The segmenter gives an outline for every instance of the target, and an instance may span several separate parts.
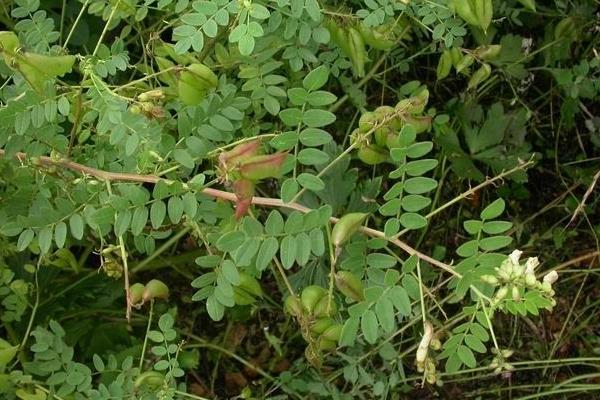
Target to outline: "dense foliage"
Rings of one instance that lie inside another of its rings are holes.
[[[598,271],[600,223],[596,190],[600,162],[600,21],[595,0],[371,0],[346,2],[307,0],[0,0],[0,77],[0,397],[4,399],[365,398],[510,398],[569,398],[600,390]]]

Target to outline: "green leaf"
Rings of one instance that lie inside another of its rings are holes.
[[[390,289],[390,294],[389,296],[394,306],[398,311],[401,314],[405,316],[411,316],[411,304],[410,299],[406,291],[403,287],[399,286],[395,286]]]
[[[378,323],[377,318],[375,312],[369,309],[364,312],[361,318],[361,329],[364,335],[365,339],[368,343],[373,344],[377,341],[378,337]]]
[[[302,266],[306,265],[309,259],[311,252],[311,244],[309,236],[306,233],[302,232],[296,236],[296,261],[298,265]]]
[[[44,227],[38,234],[38,241],[41,253],[44,254],[48,253],[52,244],[53,232],[51,227]]]
[[[301,173],[297,178],[298,183],[304,188],[317,192],[322,191],[325,187],[325,183],[318,177],[314,175],[307,173]]]
[[[502,233],[512,228],[513,224],[511,222],[505,221],[491,221],[489,222],[485,222],[483,225],[483,230],[485,233],[494,235]]]
[[[408,213],[403,213],[400,217],[400,222],[405,228],[413,230],[420,229],[428,225],[427,219],[419,214],[407,212]]]
[[[66,240],[67,230],[67,226],[64,222],[60,221],[55,225],[54,232],[54,239],[57,247],[62,249],[64,245]]]
[[[463,363],[459,357],[457,352],[453,352],[448,358],[446,361],[445,368],[446,372],[451,374],[456,372],[459,371]]]
[[[316,109],[311,109],[304,112],[302,116],[302,122],[309,127],[320,127],[328,125],[334,122],[336,118],[334,114],[328,111]]]
[[[261,242],[260,238],[256,237],[248,237],[242,244],[235,252],[234,258],[237,265],[242,267],[249,266],[252,260],[259,249]]]
[[[301,110],[297,108],[290,108],[279,111],[279,116],[283,123],[289,126],[296,126],[301,123],[303,118],[303,114]]]
[[[160,228],[163,222],[166,215],[166,205],[162,200],[158,200],[153,203],[150,210],[150,219],[152,227],[156,229]]]
[[[324,152],[318,149],[308,148],[309,149],[304,149],[300,151],[297,158],[299,162],[305,165],[323,165],[329,161],[329,156]]]
[[[485,345],[475,336],[471,334],[469,334],[465,336],[465,342],[468,347],[473,350],[480,353],[485,353],[487,350]]]
[[[283,202],[287,203],[291,201],[295,196],[298,192],[299,186],[295,178],[287,178],[283,183],[281,187],[281,197]]]
[[[434,159],[424,159],[408,162],[405,167],[407,175],[412,176],[420,176],[429,171],[435,168],[438,164],[438,160]]]
[[[222,264],[221,268],[221,272],[226,280],[233,285],[238,285],[240,282],[240,276],[238,271],[234,263],[230,260],[225,260]]]
[[[321,65],[315,69],[310,72],[303,80],[303,87],[309,91],[313,91],[319,89],[327,83],[329,76],[329,70],[327,66]]]
[[[456,251],[456,253],[460,256],[464,258],[467,258],[472,256],[476,254],[478,250],[478,241],[476,240],[471,240],[461,245]]]
[[[485,238],[479,241],[479,246],[482,250],[487,251],[494,251],[505,247],[509,245],[513,241],[512,237],[506,236],[495,236],[491,237]]]
[[[76,213],[71,216],[69,220],[69,224],[72,236],[76,239],[78,240],[82,239],[84,230],[84,221],[80,214]]]
[[[431,199],[427,197],[420,195],[407,195],[402,198],[402,207],[405,211],[412,212],[416,212],[421,210],[431,204]]]
[[[179,223],[183,214],[183,203],[182,199],[178,196],[172,196],[168,202],[167,209],[170,220],[175,224]]]
[[[479,220],[468,220],[463,222],[463,223],[464,228],[469,234],[474,235],[478,234],[482,228],[483,224],[483,222]]]
[[[375,311],[380,325],[384,332],[390,333],[394,330],[395,326],[395,315],[392,302],[386,297],[382,297],[375,305]]]
[[[464,345],[460,345],[457,349],[457,354],[459,358],[466,366],[470,368],[474,368],[476,365],[476,361],[474,356],[473,353],[470,348]]]
[[[333,139],[329,133],[321,129],[317,128],[305,128],[300,134],[299,138],[301,143],[306,146],[310,147],[314,147],[323,145],[332,141]]]
[[[240,231],[231,231],[221,236],[217,241],[216,245],[218,249],[224,252],[231,252],[239,248],[244,242],[246,238],[244,233]]]
[[[256,269],[259,271],[265,270],[271,261],[275,256],[279,248],[279,244],[278,240],[274,237],[269,237],[263,241],[258,252],[255,262]]]
[[[480,214],[480,218],[483,220],[489,220],[494,219],[501,215],[504,211],[505,207],[504,199],[500,198],[495,201],[486,207]]]
[[[360,322],[358,317],[349,317],[344,323],[341,333],[339,341],[339,346],[353,346],[355,342]]]
[[[126,233],[129,228],[131,222],[132,216],[131,211],[127,210],[119,211],[116,216],[114,227],[115,235],[118,237],[122,236]]]
[[[310,233],[311,249],[312,253],[318,256],[322,256],[325,251],[325,244],[323,232],[320,228],[314,228]]]
[[[23,230],[19,236],[17,243],[17,251],[24,251],[29,245],[34,237],[34,231],[30,229],[25,229],[27,230]]]
[[[372,253],[367,256],[367,264],[374,268],[382,268],[380,269],[390,268],[396,265],[396,259],[390,255],[379,253]]]
[[[297,249],[297,243],[294,236],[290,235],[284,237],[280,245],[280,255],[282,264],[285,269],[290,269],[293,265],[296,257]]]
[[[284,222],[283,218],[280,213],[276,210],[272,210],[266,220],[265,225],[265,232],[269,235],[277,235],[283,232],[284,226]]]
[[[209,315],[211,319],[215,321],[219,321],[223,318],[224,314],[224,306],[218,301],[214,295],[212,295],[207,298],[206,304],[206,308]]]
[[[437,187],[437,181],[431,178],[421,177],[411,178],[407,179],[404,183],[404,189],[407,193],[412,194],[421,194],[429,192]]]

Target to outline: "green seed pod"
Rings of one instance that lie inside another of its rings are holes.
[[[146,301],[157,298],[162,299],[167,299],[169,295],[169,289],[161,280],[153,279],[145,285],[145,289],[143,295],[143,300]]]
[[[497,57],[501,51],[502,47],[501,45],[487,45],[485,46],[480,46],[474,50],[475,56],[480,59],[486,61],[491,60]]]
[[[372,144],[359,149],[357,153],[358,158],[363,162],[368,165],[377,165],[389,161],[389,153],[384,149],[376,145]]]
[[[287,156],[287,153],[276,153],[269,155],[261,155],[252,157],[242,163],[239,168],[240,175],[244,178],[252,181],[256,181],[271,177],[281,177],[281,168]]]
[[[383,126],[375,130],[374,135],[376,145],[380,147],[384,147],[386,143],[386,141],[388,134],[392,133],[392,129],[388,126]]]
[[[452,66],[452,56],[450,51],[446,49],[442,53],[438,62],[436,73],[437,75],[437,80],[441,80],[448,76],[451,70]]]
[[[567,17],[562,20],[557,24],[555,28],[554,35],[555,40],[567,39],[574,40],[577,38],[577,28],[574,17]]]
[[[462,19],[466,22],[471,25],[479,26],[479,21],[476,14],[474,5],[472,0],[454,0],[453,3],[455,11],[459,16]]]
[[[367,59],[367,55],[364,41],[362,37],[358,31],[354,28],[350,27],[348,30],[348,41],[350,49],[350,54],[349,56],[351,60],[353,65],[353,69],[356,76],[362,78],[365,74],[365,64]]]
[[[284,301],[284,310],[289,314],[295,317],[299,317],[304,314],[303,313],[303,308],[301,303],[297,296],[293,296],[289,295]]]
[[[516,0],[520,3],[525,7],[534,12],[536,12],[536,5],[535,0]]]
[[[161,89],[155,89],[142,93],[138,95],[138,100],[142,102],[155,101],[159,101],[164,99],[165,95],[163,90]]]
[[[209,90],[215,88],[218,84],[218,78],[208,67],[202,64],[196,63],[189,66],[182,72],[181,72],[178,83],[178,94],[181,101],[187,105],[197,105],[203,100]]]
[[[315,334],[315,335],[319,335],[321,334],[335,323],[335,321],[331,318],[326,318],[328,317],[324,318],[320,318],[313,322],[310,328],[311,332]]]
[[[351,213],[345,215],[341,217],[332,230],[331,240],[334,246],[339,247],[345,243],[359,228],[365,220],[368,214],[362,213]]]
[[[424,112],[429,99],[429,91],[426,87],[422,87],[419,92],[415,94],[409,99],[412,104],[412,108],[410,111],[411,114],[420,114]]]
[[[415,129],[417,134],[427,131],[431,128],[432,124],[432,118],[428,116],[405,116],[405,123],[412,125]]]
[[[473,56],[469,54],[467,54],[463,56],[462,57],[455,67],[457,73],[460,73],[472,65],[475,60]]]
[[[336,342],[323,338],[322,337],[319,341],[319,350],[324,351],[330,351],[335,349],[336,347]]]
[[[468,85],[468,89],[472,89],[475,88],[489,77],[491,73],[491,68],[489,64],[483,63],[481,67],[475,71],[469,80]]]
[[[263,293],[260,285],[258,281],[254,278],[244,272],[240,272],[240,282],[234,289],[234,300],[236,304],[241,305],[247,305],[252,304],[256,301],[256,297],[261,297]]]
[[[492,0],[474,0],[475,12],[478,21],[478,25],[486,32],[492,20],[493,14],[493,7]]]
[[[129,303],[135,306],[141,303],[143,299],[145,288],[144,284],[138,283],[134,283],[136,284],[131,285],[129,289]]]
[[[371,112],[364,112],[359,119],[358,128],[361,133],[366,133],[370,131],[375,125],[377,123],[377,119],[375,114]]]
[[[305,288],[304,289],[301,294],[301,303],[304,310],[311,314],[312,314],[316,306],[321,299],[326,296],[327,292],[323,287],[312,285]]]
[[[355,275],[349,271],[337,271],[335,275],[335,283],[338,290],[347,297],[355,301],[360,301],[364,300],[364,287],[362,281]]]
[[[325,296],[318,302],[314,309],[313,314],[318,318],[326,317],[334,315],[337,313],[337,305],[333,298],[331,301],[331,306],[328,305],[329,300],[328,296]],[[329,314],[327,311],[328,306],[330,307]]]
[[[450,49],[450,53],[452,58],[452,65],[456,68],[461,60],[462,58],[462,54],[460,50],[456,47],[454,47]]]
[[[134,387],[137,389],[143,386],[147,386],[151,390],[157,390],[164,384],[165,378],[164,374],[157,371],[146,371],[138,376],[134,383]]]
[[[342,329],[342,325],[340,324],[336,324],[331,326],[326,330],[324,331],[321,337],[328,340],[335,342],[339,340],[341,333]]]
[[[221,167],[227,169],[237,167],[241,163],[257,155],[260,149],[261,140],[254,140],[249,142],[243,143],[236,146],[232,150],[225,152],[221,153],[218,158]]]

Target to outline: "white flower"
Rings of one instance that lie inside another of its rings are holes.
[[[525,274],[528,275],[533,275],[534,273],[535,268],[540,265],[538,258],[536,257],[531,257],[527,259],[526,264]]]
[[[519,250],[514,250],[509,256],[509,258],[512,264],[515,265],[519,265],[519,260],[523,252]]]
[[[543,282],[548,284],[551,285],[558,280],[558,273],[554,270],[546,274],[543,279]]]

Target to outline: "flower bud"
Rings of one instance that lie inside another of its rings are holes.
[[[525,265],[526,269],[525,270],[525,274],[530,275],[534,274],[534,271],[540,263],[537,257],[531,257],[529,258],[528,258]]]
[[[557,281],[558,277],[558,273],[554,270],[546,274],[543,278],[543,283],[547,283],[547,284],[551,285]]]
[[[495,297],[498,300],[503,300],[508,294],[508,288],[507,286],[503,286],[496,292]]]
[[[515,302],[519,302],[521,301],[521,297],[519,288],[517,286],[513,286],[512,289],[512,298]]]
[[[416,356],[416,364],[420,364],[425,362],[427,356],[429,345],[433,336],[433,328],[432,324],[427,320],[424,324],[424,333],[422,338],[417,349]]]
[[[484,282],[493,285],[497,285],[499,282],[497,278],[495,276],[491,275],[482,275],[480,279]]]
[[[537,282],[535,275],[531,274],[526,274],[525,277],[525,282],[527,286],[531,287],[535,287]]]
[[[513,265],[519,265],[519,260],[523,252],[519,250],[515,250],[508,256],[510,261]]]

